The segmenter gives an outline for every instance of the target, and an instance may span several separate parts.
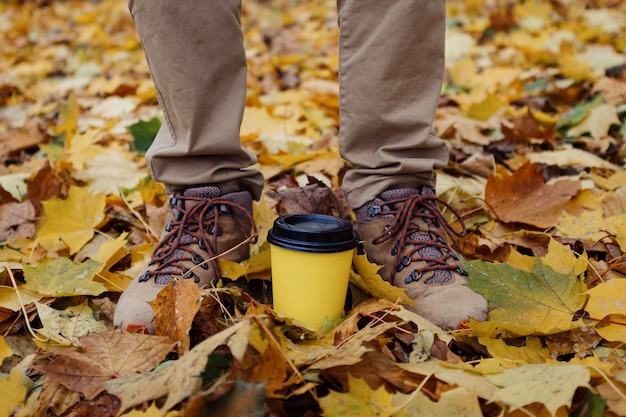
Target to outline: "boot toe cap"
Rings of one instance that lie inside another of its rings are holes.
[[[480,321],[486,321],[488,313],[488,303],[486,299],[465,286],[453,286],[445,288],[441,288],[437,291],[430,292],[417,299],[415,305],[408,308],[438,326],[445,329],[457,329],[462,322],[471,318]]]

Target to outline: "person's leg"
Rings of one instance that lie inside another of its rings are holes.
[[[241,147],[239,132],[246,96],[246,61],[240,24],[241,0],[182,0],[175,2],[167,0],[130,0],[129,4],[146,56],[164,116],[164,123],[147,154],[147,160],[154,178],[164,184],[172,195],[167,224],[146,271],[130,283],[118,300],[113,324],[126,330],[131,325],[146,327],[150,333],[153,329],[154,314],[148,303],[174,278],[192,279],[200,286],[212,285],[219,277],[218,255],[240,262],[248,255],[249,245],[247,241],[253,230],[252,200],[260,197],[264,182],[261,173],[248,167],[255,161],[253,155]]]
[[[444,72],[445,4],[444,0],[338,0],[340,35],[339,85],[340,89],[340,146],[343,157],[352,164],[352,169],[344,176],[343,185],[345,196],[352,207],[360,207],[387,189],[400,186],[434,185],[433,169],[446,166],[448,159],[447,145],[432,132],[432,124],[440,95]]]
[[[459,257],[450,246],[446,238],[454,234],[439,208],[439,201],[434,192],[435,181],[434,170],[446,166],[448,159],[448,147],[431,129],[441,91],[444,70],[445,2],[429,0],[338,0],[340,35],[339,55],[340,111],[340,149],[343,156],[353,166],[343,179],[344,194],[357,215],[357,230],[370,261],[383,266],[379,272],[384,279],[406,290],[407,295],[416,302],[409,308],[442,327],[454,328],[469,317],[484,320],[487,314],[487,301],[467,287],[467,274]]]
[[[159,100],[164,113],[164,123],[146,156],[154,178],[167,186],[169,191],[184,189],[192,185],[210,184],[219,186],[223,193],[246,189],[258,200],[264,185],[260,172],[247,168],[255,162],[255,157],[240,145],[240,126],[245,105],[247,68],[240,21],[242,0],[182,0],[174,2],[166,0],[129,0],[129,7],[142,43]]]

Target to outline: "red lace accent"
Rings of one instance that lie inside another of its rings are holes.
[[[395,256],[390,281],[393,282],[396,273],[415,262],[423,262],[424,266],[415,269],[407,278],[407,282],[419,280],[424,273],[432,271],[456,271],[462,274],[467,274],[459,265],[447,263],[451,259],[458,259],[456,254],[438,230],[442,229],[451,239],[455,247],[459,246],[456,237],[462,237],[467,234],[467,230],[459,215],[452,207],[435,196],[423,196],[415,194],[407,197],[380,202],[381,214],[383,206],[387,206],[391,211],[384,211],[385,216],[393,215],[393,221],[373,240],[372,244],[379,244],[386,241],[399,234],[399,238],[392,250],[392,255]],[[461,225],[462,229],[459,233],[451,227],[439,209],[439,203],[451,211]],[[436,226],[426,231],[420,231],[417,225],[410,221],[417,217],[421,218],[426,224]],[[407,253],[403,255],[406,246],[413,246]],[[402,204],[398,210],[393,210],[397,204]]]
[[[219,223],[220,216],[232,216],[236,219],[241,220],[236,222],[245,240],[256,235],[256,227],[251,213],[241,206],[232,201],[221,197],[213,198],[199,197],[179,195],[172,198],[170,203],[176,218],[166,225],[166,231],[171,231],[163,237],[153,252],[150,265],[158,264],[156,268],[147,271],[140,277],[139,281],[146,281],[151,277],[162,275],[172,276],[177,275],[187,278],[192,278],[199,283],[199,278],[193,271],[197,266],[207,270],[210,264],[214,269],[216,277],[220,276],[220,268],[218,259],[220,255],[217,251],[217,241],[222,232]],[[195,252],[191,245],[196,245],[209,256],[205,257]],[[189,261],[194,264],[194,268],[188,268],[182,264]],[[252,234],[246,229],[245,225],[251,225],[253,230]],[[188,208],[184,207],[188,201],[195,202]]]

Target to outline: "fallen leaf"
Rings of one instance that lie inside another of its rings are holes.
[[[393,405],[393,396],[382,386],[376,390],[372,390],[363,379],[354,377],[350,374],[348,377],[349,385],[349,390],[345,393],[341,393],[332,391],[327,395],[319,399],[319,404],[323,411],[322,416],[362,416],[366,415],[371,416],[391,416],[401,408]]]
[[[78,252],[93,236],[95,228],[104,220],[105,196],[101,194],[94,196],[84,188],[76,187],[70,187],[67,200],[55,199],[43,202],[44,210],[44,217],[41,221],[40,228],[37,233],[41,246],[48,250],[56,251],[65,247],[69,248],[71,254]]]
[[[43,167],[40,168],[35,175],[26,181],[27,187],[27,199],[32,203],[36,213],[39,215],[43,211],[42,201],[57,197],[61,197],[66,192],[67,183],[55,172],[48,160]]]
[[[190,338],[189,334],[193,320],[200,307],[202,296],[199,288],[193,280],[182,279],[180,280],[174,280],[168,285],[160,291],[155,300],[149,303],[153,310],[156,318],[154,324],[155,334],[167,337],[177,342],[177,351],[180,357],[189,351],[190,343]]]
[[[34,207],[30,201],[26,201],[21,203],[16,203],[12,202],[0,206],[0,241],[11,241],[22,238],[33,238],[35,234],[35,223],[36,219]]]
[[[614,279],[600,283],[593,288],[587,291],[589,298],[585,306],[585,310],[589,313],[590,317],[600,322],[595,326],[597,332],[606,339],[612,341],[618,341],[626,343],[626,280],[620,279]],[[601,320],[609,318],[605,323]]]
[[[512,174],[503,178],[490,177],[487,182],[485,190],[485,198],[499,220],[506,222],[517,222],[529,224],[541,228],[549,228],[555,225],[562,212],[566,209],[568,204],[578,192],[580,185],[577,181],[562,180],[550,185],[544,183],[543,176],[543,171],[540,166],[533,164],[525,164]]]
[[[398,301],[402,304],[407,305],[414,305],[416,302],[408,297],[404,289],[394,286],[382,278],[378,273],[381,266],[372,263],[368,260],[366,255],[359,255],[355,252],[353,259],[353,264],[359,274],[351,273],[350,281],[366,292],[376,297],[394,302]]]
[[[79,339],[84,336],[108,330],[106,324],[94,318],[94,313],[88,305],[88,301],[84,301],[82,304],[62,310],[57,310],[44,304],[35,301],[35,303],[43,328],[37,329],[38,333],[63,346],[79,346]]]
[[[148,401],[168,396],[162,408],[162,413],[168,411],[181,401],[197,392],[202,387],[202,373],[206,366],[208,357],[216,348],[225,344],[229,347],[235,359],[240,361],[247,346],[250,332],[253,327],[251,320],[244,320],[201,342],[180,359],[164,368],[155,371],[109,381],[102,384],[103,388],[110,393],[118,397],[122,402],[122,411]]]
[[[10,310],[14,312],[20,310],[22,304],[27,305],[35,301],[38,301],[40,298],[24,290],[23,286],[18,287],[19,295],[16,293],[16,289],[12,287],[6,286],[0,286],[0,307]]]
[[[603,104],[592,109],[588,116],[579,124],[569,129],[567,133],[570,136],[576,137],[588,132],[593,139],[600,139],[606,137],[612,125],[622,125],[617,115],[617,111],[615,105]]]
[[[568,330],[575,326],[572,322],[574,315],[584,304],[585,284],[572,273],[568,274],[557,273],[551,268],[541,263],[540,259],[535,259],[533,271],[529,273],[504,264],[499,265],[491,264],[478,260],[465,263],[470,276],[469,287],[486,297],[493,308],[489,314],[489,321],[480,323],[470,319],[470,326],[477,335],[506,336],[516,336],[554,333]]]
[[[266,397],[265,393],[266,389],[264,383],[251,383],[239,380],[236,380],[230,390],[216,400],[208,398],[201,394],[193,398],[185,408],[185,417],[261,417],[267,416],[268,411],[265,405]]]
[[[13,355],[13,352],[9,345],[8,346],[3,336],[0,336],[0,364],[5,359]]]
[[[589,387],[590,375],[589,371],[585,366],[564,364],[551,364],[549,365],[523,365],[517,368],[504,370],[501,374],[487,377],[491,382],[500,388],[490,400],[500,402],[509,406],[515,410],[534,403],[541,403],[549,410],[552,416],[556,415],[557,410],[561,407],[570,405],[576,389],[580,387]]]
[[[28,388],[24,383],[22,373],[20,367],[14,367],[8,375],[4,375],[0,374],[0,390],[3,394],[0,404],[0,416],[6,417],[19,415],[20,410],[23,408],[28,390]]]
[[[173,348],[174,342],[167,337],[128,333],[118,329],[98,333],[79,338],[80,351],[68,349],[51,351],[50,354],[55,355],[52,360],[35,364],[34,369],[71,390],[85,395],[87,399],[92,399],[103,390],[101,384],[111,379],[130,376],[136,373],[147,372],[156,367]]]
[[[138,162],[132,159],[132,155],[120,146],[111,146],[107,148],[101,147],[95,156],[85,161],[85,169],[84,169],[73,174],[74,177],[87,183],[88,190],[93,194],[105,194],[120,195],[120,189],[132,189],[145,177],[145,173],[140,170]]]
[[[478,398],[476,394],[462,387],[452,389],[442,392],[437,401],[431,399],[421,391],[415,391],[413,394],[404,396],[396,395],[393,402],[406,401],[405,396],[411,400],[403,407],[401,412],[393,415],[400,417],[440,416],[453,417],[482,417],[483,415]]]
[[[92,260],[88,260],[80,264],[75,264],[69,259],[64,257],[50,260],[44,260],[38,266],[23,265],[24,275],[26,282],[23,286],[24,289],[34,292],[43,296],[58,297],[81,295],[99,295],[107,290],[105,286],[92,280],[102,267],[102,263]]]

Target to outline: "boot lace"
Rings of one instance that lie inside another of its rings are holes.
[[[189,279],[193,278],[196,283],[200,282],[200,277],[193,271],[197,268],[208,269],[213,266],[216,278],[220,277],[219,254],[217,250],[217,240],[222,234],[222,230],[219,225],[219,218],[224,215],[236,217],[236,222],[243,237],[242,241],[253,240],[257,233],[253,218],[250,211],[230,200],[219,197],[211,198],[179,195],[170,198],[169,204],[175,217],[165,227],[166,235],[162,238],[153,252],[149,266],[157,265],[155,269],[148,270],[139,277],[140,282],[147,281],[153,276],[158,284],[167,284],[169,280],[168,276],[179,276]],[[209,256],[207,258],[196,252],[197,248]],[[245,225],[252,225],[252,235],[246,229]],[[186,267],[184,263],[193,263],[193,268]]]
[[[457,239],[467,235],[467,230],[458,213],[447,203],[435,196],[421,195],[415,194],[407,197],[389,200],[373,206],[368,209],[368,215],[373,216],[383,213],[384,206],[390,208],[384,210],[384,216],[393,215],[394,219],[390,224],[386,225],[381,234],[374,238],[372,244],[379,244],[388,240],[397,235],[399,237],[391,252],[394,261],[389,282],[394,282],[395,275],[415,262],[423,264],[415,269],[404,279],[406,284],[420,280],[426,272],[434,272],[434,276],[428,280],[432,282],[443,282],[451,279],[451,271],[457,272],[462,275],[467,275],[466,271],[458,265],[448,262],[452,259],[458,262],[459,258],[440,231],[445,232],[451,239],[455,247],[459,247]],[[439,203],[452,212],[461,225],[462,229],[459,233],[451,227],[439,209]],[[416,218],[420,219],[427,225],[427,232],[421,230],[412,220]],[[406,247],[411,247],[408,251],[404,253]]]

